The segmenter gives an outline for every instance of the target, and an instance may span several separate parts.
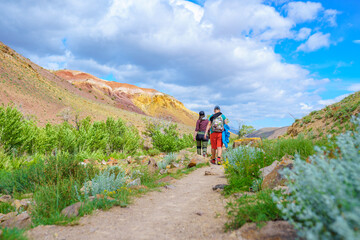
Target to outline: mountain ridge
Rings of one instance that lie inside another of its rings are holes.
[[[60,70],[55,72],[56,75],[68,81],[79,88],[89,91],[95,91],[97,94],[96,99],[100,99],[105,101],[105,99],[110,97],[118,106],[126,110],[129,110],[155,117],[162,118],[190,125],[196,120],[196,113],[187,109],[180,101],[169,95],[158,91],[154,89],[137,87],[137,86],[130,84],[104,80],[90,74],[79,71],[69,70]]]
[[[81,118],[89,116],[95,120],[104,120],[108,117],[121,118],[137,127],[139,129],[145,129],[145,121],[154,119],[150,114],[146,114],[142,111],[133,111],[119,107],[118,103],[110,99],[106,102],[96,98],[93,93],[80,88],[67,80],[62,78],[32,62],[1,42],[0,43],[0,100],[3,105],[13,104],[23,113],[28,116],[35,118],[38,124],[43,125],[47,123],[58,123],[63,121],[63,115],[70,113],[70,121],[74,119],[75,115]],[[181,121],[170,114],[170,118],[166,115],[160,116],[160,114],[154,117],[165,119],[172,120],[177,122],[181,131],[187,132],[191,132],[195,123],[195,112],[192,116],[190,109],[186,121]],[[135,104],[133,109],[139,109]],[[104,95],[101,91],[99,97]],[[122,98],[126,101],[126,95]],[[165,114],[165,110],[159,113]],[[155,90],[146,90],[149,91],[157,91]]]

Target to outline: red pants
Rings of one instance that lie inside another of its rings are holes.
[[[212,149],[216,149],[220,147],[222,147],[222,133],[220,132],[213,132],[215,133],[211,133],[210,137],[211,145]]]

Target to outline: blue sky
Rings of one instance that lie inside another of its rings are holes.
[[[257,128],[290,125],[293,121],[292,115],[298,118],[334,102],[360,89],[360,0],[336,0],[307,1],[273,0],[108,0],[101,1],[91,0],[38,1],[20,0],[15,1],[0,1],[0,40],[33,61],[48,69],[70,69],[84,71],[105,79],[133,84],[143,87],[150,87],[171,95],[183,102],[189,109],[211,113],[214,105],[220,105],[224,114],[229,118],[233,128],[241,121],[253,125]]]

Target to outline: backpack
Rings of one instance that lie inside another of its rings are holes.
[[[213,119],[211,126],[212,132],[223,132],[224,130],[224,121],[221,114],[217,118]]]

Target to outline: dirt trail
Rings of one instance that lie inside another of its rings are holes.
[[[223,232],[223,227],[226,220],[224,207],[225,201],[221,194],[212,190],[213,185],[226,183],[222,166],[212,166],[197,170],[185,177],[174,182],[169,189],[163,188],[161,192],[151,192],[142,197],[137,199],[127,208],[115,207],[106,212],[98,211],[93,215],[83,217],[76,226],[39,226],[29,231],[28,234],[31,239],[61,239],[65,240],[73,239],[80,240],[84,239],[88,240],[103,239],[129,239],[133,240],[150,239],[217,239],[229,239],[230,235]],[[218,175],[204,176],[205,171],[210,171]]]

